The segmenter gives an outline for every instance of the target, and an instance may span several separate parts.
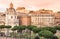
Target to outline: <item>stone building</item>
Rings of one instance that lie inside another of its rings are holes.
[[[27,25],[25,26],[30,25],[31,25],[31,19],[30,18],[32,17],[27,14],[22,12],[17,12],[18,17],[19,21],[19,25]]]
[[[51,10],[47,10],[43,9],[35,11],[26,10],[25,7],[19,7],[16,9],[14,9],[13,3],[10,3],[9,9],[8,7],[5,12],[1,13],[0,14],[0,25],[9,25],[13,26],[20,25],[27,25],[25,26],[31,25],[35,25],[39,27],[43,27],[47,26],[52,27],[53,26],[60,25],[60,13],[56,13]]]
[[[57,12],[53,15],[55,15],[55,25],[58,26],[60,25],[60,12]]]
[[[17,16],[16,11],[13,6],[13,3],[10,3],[10,7],[8,8],[7,9],[5,13],[6,15],[6,20],[5,25],[9,25],[14,26],[19,25],[19,19],[17,19]]]
[[[52,13],[54,12],[50,10],[46,10],[42,9],[43,10],[34,11],[36,12],[32,11],[31,14],[31,25],[35,25],[39,27],[43,27],[50,26],[54,26],[54,15]]]
[[[4,14],[6,13],[0,12],[0,25],[5,25],[5,17],[6,15]]]
[[[16,12],[26,13],[26,14],[31,10],[28,10],[24,7],[18,7],[16,10]]]

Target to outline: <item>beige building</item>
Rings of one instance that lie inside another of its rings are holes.
[[[57,12],[53,15],[55,15],[55,24],[56,26],[60,25],[60,12]]]
[[[28,10],[24,7],[18,7],[16,10],[16,12],[25,13],[29,13],[30,10]]]
[[[5,13],[1,12],[0,13],[0,25],[5,25]]]
[[[31,14],[31,25],[35,25],[39,27],[52,26],[54,26],[54,15],[52,13],[54,12],[50,10],[46,10],[42,9],[43,10],[34,11],[36,12],[32,11]]]
[[[5,12],[1,13],[0,14],[0,25],[9,25],[13,26],[18,25],[27,25],[25,26],[30,25],[35,25],[39,27],[51,26],[52,27],[56,25],[60,25],[60,13],[56,13],[51,10],[47,10],[43,9],[35,11],[26,10],[25,7],[19,7],[16,9],[14,9],[13,4],[14,3],[10,3],[9,9],[8,7]]]

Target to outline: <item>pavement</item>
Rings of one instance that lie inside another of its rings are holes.
[[[21,38],[17,38],[7,37],[0,37],[0,39],[19,39]],[[22,39],[23,39],[23,38],[22,37]]]

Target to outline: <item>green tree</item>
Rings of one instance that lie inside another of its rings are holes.
[[[40,32],[42,30],[46,30],[50,31],[55,34],[56,32],[56,28],[52,27],[42,27],[44,28],[40,28]]]
[[[52,36],[51,39],[58,39],[58,37],[56,36]]]
[[[37,28],[37,27],[33,25],[28,25],[30,26],[27,26],[28,31],[30,32],[29,35],[30,35],[29,38],[31,39],[31,35],[32,31],[31,33],[32,30],[35,34],[35,30],[33,30]]]
[[[56,30],[60,30],[60,26],[56,26],[54,27]]]
[[[1,29],[5,28],[5,25],[0,25],[0,29]]]
[[[22,32],[21,33],[23,32],[21,31],[26,29],[26,26],[25,26],[21,25],[23,26],[18,26],[18,30],[17,28],[18,32]]]
[[[3,32],[1,32],[3,28],[4,30],[5,26],[6,25],[0,25],[0,33],[3,34],[1,33],[6,34]]]
[[[28,27],[27,25],[27,29],[32,31],[33,28],[35,28],[37,27],[33,25],[29,25]]]
[[[9,25],[4,27],[8,29],[12,27]]]
[[[22,25],[18,26],[17,32],[20,33],[20,39],[22,37],[21,34],[22,36],[22,31],[26,29],[26,26]]]
[[[41,32],[40,31],[40,29],[36,27],[35,27],[31,30],[35,33]]]
[[[54,35],[51,31],[45,30],[41,31],[38,33],[38,34],[43,37],[47,38],[47,39],[52,37]]]
[[[18,29],[18,26],[14,26],[14,28],[13,26],[11,30],[14,31]]]
[[[14,32],[11,34],[13,37],[13,39],[14,39],[15,35],[15,32],[14,31],[18,30],[18,26],[15,26],[10,29]]]

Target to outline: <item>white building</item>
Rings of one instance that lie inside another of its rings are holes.
[[[15,9],[13,8],[13,4],[11,2],[10,6],[6,11],[6,21],[5,25],[7,25],[14,26],[19,25],[19,20],[17,19],[17,15]]]

